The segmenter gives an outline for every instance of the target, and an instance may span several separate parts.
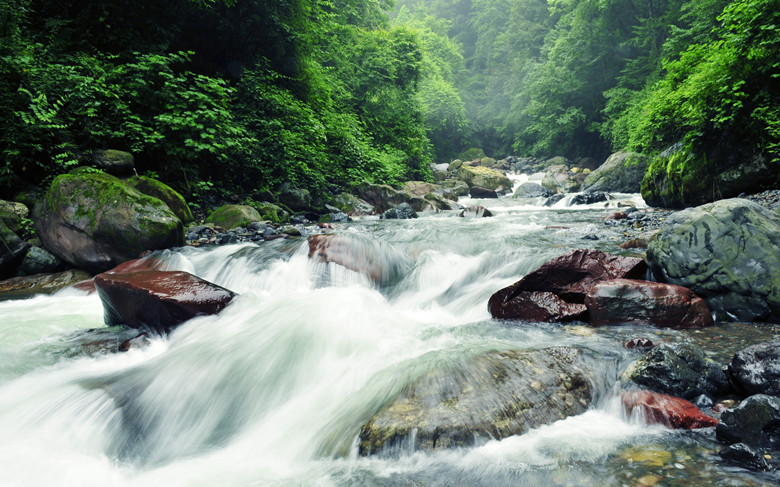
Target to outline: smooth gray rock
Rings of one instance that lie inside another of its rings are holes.
[[[546,188],[539,184],[531,182],[527,182],[522,184],[517,188],[512,196],[514,198],[546,198],[551,196],[555,193],[550,189]]]
[[[117,176],[128,176],[134,173],[134,157],[129,152],[110,149],[108,150],[97,150],[93,151],[93,162],[96,167],[110,174]]]
[[[61,260],[46,250],[39,247],[33,246],[28,251],[22,261],[17,271],[19,275],[32,275],[42,273],[46,273],[55,272],[61,269],[63,265]]]
[[[648,157],[634,152],[618,152],[611,155],[605,162],[586,177],[582,185],[581,190],[632,193],[639,193],[642,179],[650,161]]]
[[[647,261],[657,280],[687,287],[706,300],[710,309],[725,319],[752,321],[780,321],[780,235],[780,215],[746,199],[727,199],[678,212],[670,216],[647,250]]]

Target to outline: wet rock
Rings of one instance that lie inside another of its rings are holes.
[[[553,195],[555,192],[539,184],[531,182],[527,182],[522,184],[517,188],[512,196],[514,198],[532,199],[533,198],[547,198]]]
[[[472,206],[462,209],[458,215],[458,216],[464,218],[471,218],[492,217],[493,215],[491,211],[486,208],[478,205],[479,206]]]
[[[567,166],[563,165],[553,165],[548,168],[542,181],[541,185],[546,188],[556,193],[569,193],[574,192],[579,188],[579,184],[573,179],[572,175],[569,171]]]
[[[36,220],[36,230],[45,248],[64,261],[77,268],[82,268],[94,273],[107,270],[123,262],[137,257],[146,250],[164,249],[184,245],[183,227],[181,222],[165,203],[158,199],[141,193],[131,188],[118,179],[102,172],[75,171],[69,174],[58,176],[52,184],[44,202],[43,217]]]
[[[518,313],[524,311],[526,301],[535,297],[527,293],[541,292],[538,296],[542,301],[538,307],[555,309],[563,307],[558,302],[554,303],[546,293],[552,293],[566,303],[580,305],[575,307],[568,307],[573,312],[578,309],[578,318],[585,310],[584,303],[586,295],[595,284],[602,281],[618,278],[637,278],[645,274],[645,264],[640,258],[616,256],[592,249],[577,249],[550,260],[512,285],[495,293],[488,302],[489,311],[494,318],[509,319],[527,319]],[[512,304],[515,299],[521,301],[519,305]]]
[[[638,410],[642,412],[649,424],[661,424],[673,429],[694,429],[712,427],[718,425],[718,420],[702,413],[695,405],[688,401],[677,397],[650,391],[626,391],[621,393],[621,398],[627,413],[631,414]]]
[[[254,221],[260,221],[262,218],[258,211],[252,207],[245,205],[225,205],[218,208],[206,219],[206,223],[211,223],[225,230],[230,230],[239,227],[245,227],[250,223]]]
[[[639,338],[631,339],[624,342],[623,346],[627,349],[632,350],[640,350],[645,351],[650,349],[654,347],[654,343],[649,339],[645,337],[641,337]]]
[[[553,293],[536,291],[522,291],[514,294],[512,289],[508,287],[501,290],[493,295],[489,303],[489,309],[493,318],[502,319],[517,319],[541,322],[564,322],[584,319],[587,310],[584,304],[570,303]]]
[[[586,191],[575,195],[570,202],[570,206],[579,205],[586,205],[604,202],[608,201],[609,197],[607,193],[601,192],[590,192]]]
[[[26,276],[45,273],[51,273],[59,271],[63,268],[63,264],[61,260],[46,250],[39,247],[33,246],[27,252],[17,270],[17,274],[21,276]]]
[[[729,391],[729,383],[723,368],[715,362],[707,358],[703,351],[699,347],[689,344],[670,344],[664,343],[654,348],[641,358],[624,374],[633,382],[649,389],[687,399],[692,399],[702,394],[714,396],[722,395]]]
[[[177,271],[155,271],[151,270],[117,274],[105,273],[95,276],[94,282],[104,307],[104,318],[107,325],[124,325],[134,328],[160,333],[167,333],[180,324],[196,316],[217,314],[237,295],[229,290],[185,272]]]
[[[22,261],[27,252],[30,247],[29,243],[22,239],[7,226],[2,219],[0,221],[0,279],[11,277],[16,273],[17,268]]]
[[[543,202],[543,206],[547,207],[551,207],[565,198],[565,195],[561,193],[562,194],[556,194],[546,199],[544,203]]]
[[[353,271],[365,275],[377,284],[382,285],[387,285],[396,281],[406,275],[410,265],[408,257],[387,247],[379,241],[365,239],[349,235],[321,234],[308,237],[309,253],[309,259],[324,263],[334,263]]]
[[[51,294],[61,289],[84,281],[91,282],[91,275],[85,271],[74,269],[52,274],[39,274],[28,276],[16,277],[0,281],[0,300],[11,299],[21,299],[33,296],[39,294]]]
[[[668,217],[663,228],[647,248],[647,260],[657,280],[687,287],[706,300],[709,308],[727,318],[748,321],[780,321],[780,254],[780,216],[750,201],[743,199],[729,199],[681,211]]]
[[[731,378],[738,390],[746,395],[761,394],[780,396],[780,342],[769,342],[751,346],[736,353],[728,367],[728,371]]]
[[[583,190],[612,192],[639,193],[645,170],[649,163],[649,158],[641,154],[629,152],[618,152],[613,154],[600,166],[588,175],[581,186]]]
[[[744,443],[754,447],[763,447],[773,449],[780,449],[780,397],[758,394],[750,397],[734,408],[722,412],[720,422],[716,430],[716,435],[718,439],[726,443]]]
[[[495,190],[493,190],[477,186],[472,186],[469,190],[469,195],[473,198],[483,198],[485,199],[498,198],[498,195]]]
[[[116,176],[128,176],[134,173],[134,159],[131,153],[123,151],[109,149],[107,150],[93,150],[93,165],[109,174]]]
[[[128,351],[132,349],[139,349],[143,350],[149,346],[151,342],[149,341],[147,333],[139,333],[136,337],[126,340],[119,345],[118,351],[123,352]]]
[[[408,219],[417,218],[418,216],[415,211],[409,203],[400,203],[397,207],[391,208],[384,212],[382,216],[383,219]]]
[[[502,439],[585,411],[590,403],[592,392],[588,374],[589,367],[577,349],[561,347],[532,351],[490,352],[436,368],[408,385],[361,428],[359,449],[360,455],[369,455],[404,447],[405,451],[416,450],[437,450],[479,444],[491,439]]]
[[[757,450],[744,443],[738,443],[728,446],[720,450],[718,454],[722,459],[733,465],[756,471],[769,471],[771,467],[764,456],[763,451]]]
[[[709,310],[704,301],[688,289],[680,286],[639,280],[615,279],[597,283],[590,290],[585,299],[591,325],[630,324],[651,325],[664,328],[689,329],[710,326],[714,324]]]

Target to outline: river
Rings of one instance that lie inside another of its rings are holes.
[[[167,270],[186,270],[241,294],[219,315],[192,319],[166,337],[152,337],[150,346],[123,353],[105,353],[91,342],[114,343],[129,337],[127,330],[104,327],[100,298],[73,289],[25,300],[0,302],[0,486],[501,486],[772,485],[778,478],[721,464],[713,430],[674,431],[625,416],[615,395],[619,375],[639,354],[621,348],[624,339],[647,335],[655,341],[693,341],[704,345],[724,364],[737,349],[778,333],[777,327],[748,324],[721,325],[697,333],[635,327],[590,328],[581,324],[563,325],[492,321],[485,306],[490,295],[551,258],[573,248],[592,247],[618,254],[623,228],[603,225],[602,217],[616,210],[603,204],[567,208],[564,201],[551,208],[518,205],[515,199],[461,201],[486,206],[496,215],[491,218],[458,219],[454,212],[424,214],[416,220],[386,221],[368,218],[333,229],[366,249],[366,258],[386,271],[378,281],[336,265],[310,261],[305,239],[157,252]],[[556,345],[573,345],[599,361],[598,398],[587,412],[518,436],[461,449],[431,453],[409,451],[368,458],[358,456],[356,438],[361,424],[420,372],[482,351],[536,349]],[[643,206],[639,195],[619,195],[615,201],[631,200]],[[600,240],[582,240],[584,235],[596,235]]]

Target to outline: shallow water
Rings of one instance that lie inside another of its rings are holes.
[[[659,341],[691,341],[705,345],[715,359],[725,363],[738,348],[778,336],[778,326],[729,324],[698,332],[664,331],[644,327],[592,328],[581,326],[492,321],[485,306],[490,295],[551,258],[573,248],[588,247],[627,254],[616,247],[623,239],[620,228],[604,226],[601,219],[615,209],[599,204],[584,208],[519,206],[512,198],[461,201],[488,207],[496,217],[464,220],[447,211],[407,221],[360,220],[333,230],[363,248],[372,264],[386,270],[378,280],[337,265],[309,261],[305,239],[160,252],[166,269],[184,270],[241,293],[220,315],[190,320],[167,337],[153,337],[147,349],[107,354],[105,344],[116,344],[135,333],[104,327],[99,297],[67,290],[54,295],[0,304],[0,485],[123,486],[239,486],[296,485],[336,486],[573,485],[771,485],[778,480],[720,464],[713,430],[676,432],[625,416],[614,397],[619,375],[639,354],[622,349],[621,341],[643,335]],[[431,369],[489,350],[528,350],[561,345],[576,346],[599,364],[600,374],[594,381],[599,397],[587,412],[518,436],[461,449],[431,453],[404,451],[372,458],[358,457],[356,439],[360,426],[409,382]],[[615,201],[641,201],[638,195],[619,195]],[[599,241],[581,239],[586,234],[597,234]]]

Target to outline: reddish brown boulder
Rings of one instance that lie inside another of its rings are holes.
[[[650,391],[627,391],[620,394],[623,403],[628,415],[638,409],[643,412],[649,424],[661,424],[674,429],[692,429],[712,427],[718,425],[718,420],[706,415],[690,402],[680,398]]]
[[[623,279],[615,279],[595,284],[584,301],[588,311],[591,325],[620,324],[625,323],[651,325],[666,328],[688,329],[693,328],[700,328],[713,325],[713,320],[705,301],[686,288],[681,286],[646,281]]]
[[[134,328],[162,333],[167,332],[183,322],[200,315],[210,315],[218,313],[231,301],[236,294],[227,289],[182,271],[166,271],[147,270],[128,273],[103,273],[95,276],[94,282],[104,307],[104,318],[107,325],[124,325]]]
[[[617,278],[636,278],[645,277],[646,265],[641,258],[616,256],[592,249],[577,249],[550,260],[514,284],[495,293],[489,300],[488,307],[492,317],[504,319],[532,319],[522,314],[527,308],[523,304],[513,305],[514,300],[524,301],[538,296],[549,302],[548,293],[552,293],[569,305],[583,305],[586,295],[596,283]],[[545,321],[561,321],[584,318],[584,308],[577,306],[576,315],[568,314],[564,320],[553,319]],[[541,302],[540,307],[546,308],[550,305]]]
[[[367,276],[377,284],[382,285],[388,284],[397,280],[405,275],[408,269],[408,258],[404,255],[389,248],[381,248],[382,244],[376,241],[358,238],[353,236],[329,234],[322,234],[309,237],[309,258],[323,263],[333,263]]]
[[[511,288],[505,288],[494,294],[489,303],[491,315],[495,318],[502,319],[519,319],[542,322],[566,322],[583,318],[587,308],[582,304],[568,303],[553,293],[536,291],[528,292],[524,291],[516,294],[510,299],[504,301],[501,294],[510,292]]]
[[[117,274],[120,273],[125,273],[144,270],[158,270],[162,265],[162,261],[155,257],[151,256],[147,256],[136,259],[133,259],[122,263],[111,269],[105,272]],[[72,285],[73,288],[86,292],[90,294],[96,292],[94,281],[94,277]]]

